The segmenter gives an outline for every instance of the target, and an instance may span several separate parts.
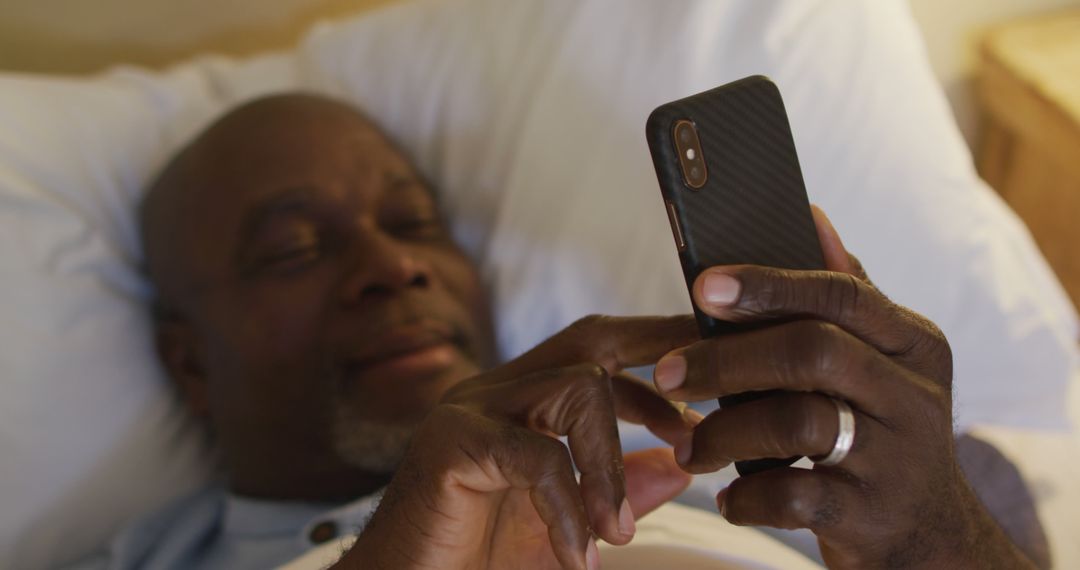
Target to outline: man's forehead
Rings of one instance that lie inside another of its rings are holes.
[[[379,187],[378,177],[388,172],[403,178],[411,173],[411,166],[374,124],[358,111],[340,102],[312,95],[283,95],[256,100],[235,109],[215,122],[173,159],[152,186],[143,205],[141,221],[147,254],[181,254],[176,248],[189,241],[201,242],[193,233],[209,238],[209,234],[221,235],[217,230],[235,231],[246,210],[289,187],[335,184]]]
[[[190,149],[191,168],[183,192],[201,208],[212,204],[223,206],[222,201],[249,204],[273,198],[284,189],[317,186],[339,185],[376,188],[387,186],[386,178],[401,179],[415,176],[409,163],[379,129],[358,113],[339,104],[318,102],[298,113],[285,112],[292,108],[288,104],[259,112],[241,112],[236,120],[224,118]]]
[[[302,113],[247,117],[243,121],[225,122],[221,130],[208,133],[207,137],[197,142],[192,154],[202,176],[234,178],[239,175],[258,178],[262,175],[276,177],[298,174],[329,165],[374,166],[387,161],[395,162],[400,159],[396,150],[377,128],[354,115],[331,108],[329,113]]]

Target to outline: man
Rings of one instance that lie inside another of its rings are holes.
[[[1024,567],[1032,565],[992,520],[960,473],[955,456],[951,420],[951,363],[948,346],[932,323],[892,304],[871,286],[820,212],[817,222],[830,272],[793,272],[751,267],[714,268],[695,284],[695,301],[702,310],[722,320],[766,323],[752,332],[699,342],[691,318],[584,319],[518,359],[495,368],[491,320],[477,270],[450,238],[428,186],[378,129],[347,105],[311,96],[280,96],[249,103],[213,124],[171,162],[150,189],[141,212],[148,271],[158,290],[159,352],[194,415],[204,420],[222,454],[225,491],[210,491],[136,525],[114,543],[113,567],[265,567],[286,562],[314,544],[362,526],[382,488],[386,495],[353,546],[337,562],[343,568],[597,567],[595,536],[614,544],[627,544],[635,532],[635,517],[675,496],[689,482],[685,472],[710,472],[734,460],[807,454],[820,462],[814,470],[781,469],[741,478],[718,497],[721,514],[732,522],[814,530],[830,567]],[[668,403],[711,399],[728,393],[779,388],[789,393],[715,413],[703,420]],[[675,447],[621,456],[615,417],[643,423]],[[620,370],[657,361],[656,390]],[[568,435],[569,450],[551,436]]]

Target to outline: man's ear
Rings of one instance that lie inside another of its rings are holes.
[[[187,323],[176,319],[158,321],[156,328],[156,345],[159,357],[171,379],[180,391],[189,410],[197,417],[205,417],[209,410],[208,384],[195,333]]]

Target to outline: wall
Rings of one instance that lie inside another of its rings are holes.
[[[158,66],[206,49],[241,55],[268,48],[289,46],[315,20],[358,12],[393,0],[0,0],[0,69],[28,70],[51,72],[83,72],[97,70],[110,62],[121,61]],[[1080,0],[909,0],[925,36],[935,71],[943,82],[956,110],[961,127],[970,142],[977,131],[977,114],[971,102],[969,87],[978,33],[991,23],[1068,7],[1080,7]],[[879,0],[836,0],[873,2]]]
[[[946,90],[956,112],[958,121],[969,143],[974,142],[978,129],[978,113],[971,96],[971,77],[975,66],[979,33],[989,26],[1012,19],[1068,8],[1080,8],[1080,0],[910,0],[913,11],[923,31],[933,67]]]
[[[292,45],[309,26],[322,18],[333,18],[385,4],[386,0],[0,0],[0,69],[66,73],[95,71],[113,62],[121,61],[153,66],[160,66],[203,51],[243,54]]]

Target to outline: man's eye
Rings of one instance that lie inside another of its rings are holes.
[[[429,239],[440,238],[445,235],[445,229],[440,219],[432,217],[433,218],[418,218],[403,220],[392,225],[389,229],[394,235],[405,238],[420,239]]]
[[[282,269],[286,270],[299,268],[318,259],[320,254],[320,248],[316,242],[293,244],[271,250],[259,257],[259,267],[274,270]]]

